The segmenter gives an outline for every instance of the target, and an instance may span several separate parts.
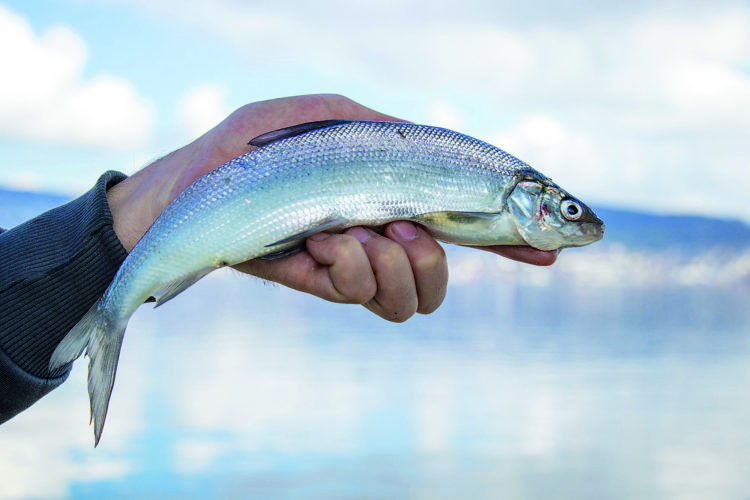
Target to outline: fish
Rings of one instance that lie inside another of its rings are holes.
[[[583,246],[602,239],[605,226],[592,209],[527,164],[493,145],[448,129],[411,123],[338,120],[329,120],[299,124],[263,134],[247,143],[255,148],[201,176],[172,201],[127,256],[104,294],[61,341],[50,358],[50,370],[56,370],[77,360],[85,352],[89,359],[88,388],[96,448],[101,439],[127,322],[138,307],[151,298],[160,306],[216,269],[258,258],[280,258],[299,250],[307,237],[322,231],[336,232],[352,226],[378,226],[401,219],[421,224],[433,237],[444,242],[476,246],[499,245],[526,245],[542,250]]]

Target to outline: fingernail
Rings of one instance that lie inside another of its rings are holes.
[[[417,227],[413,223],[406,221],[398,221],[393,224],[393,230],[396,235],[400,238],[404,240],[412,240],[416,238],[418,234]]]
[[[354,227],[347,232],[356,238],[360,243],[364,243],[371,239],[372,235],[370,232],[363,228],[359,227]]]
[[[321,232],[315,234],[309,237],[314,241],[321,241],[325,240],[330,237],[330,233]]]

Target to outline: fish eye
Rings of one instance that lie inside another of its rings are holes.
[[[574,200],[570,199],[562,200],[561,207],[561,212],[563,216],[567,219],[571,221],[575,221],[581,218],[583,214],[583,209],[580,203]]]

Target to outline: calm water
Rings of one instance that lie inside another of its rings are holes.
[[[94,451],[85,386],[86,362],[78,362],[67,384],[0,429],[0,498],[303,498],[514,499],[519,498],[633,499],[750,499],[750,285],[746,279],[728,284],[676,284],[674,280],[628,283],[601,277],[609,258],[592,254],[599,267],[582,275],[569,255],[563,255],[558,270],[533,270],[513,265],[492,273],[471,274],[472,261],[452,260],[455,277],[445,305],[435,314],[398,325],[387,324],[354,306],[334,305],[227,272],[213,275],[161,309],[142,308],[132,320],[126,338],[107,424],[99,448]]]

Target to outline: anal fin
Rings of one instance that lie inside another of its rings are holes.
[[[298,233],[264,246],[267,248],[273,247],[281,245],[285,245],[303,240],[307,237],[317,233],[332,229],[339,229],[345,226],[347,222],[347,219],[330,217],[324,219],[316,226]]]
[[[215,267],[206,268],[200,269],[180,278],[164,283],[153,293],[156,303],[154,307],[158,307],[167,302],[191,286],[217,268]]]
[[[259,257],[259,259],[268,261],[281,259],[301,252],[305,249],[304,244],[298,244],[294,246],[277,252],[272,253]]]

